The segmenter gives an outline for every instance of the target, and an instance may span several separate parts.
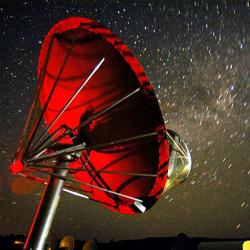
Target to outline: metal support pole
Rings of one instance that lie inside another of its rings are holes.
[[[31,226],[27,239],[25,243],[24,250],[44,250],[46,242],[55,214],[60,199],[60,195],[63,187],[64,181],[53,175],[51,175],[46,186],[45,190],[41,199]],[[69,169],[55,169],[54,171],[57,175],[66,176]],[[62,166],[67,167],[68,163],[65,158],[58,161],[57,166]]]

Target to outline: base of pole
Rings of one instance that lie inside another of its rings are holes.
[[[44,250],[47,238],[49,234],[55,215],[59,202],[62,189],[63,188],[64,180],[58,178],[54,176],[50,176],[47,184],[45,190],[41,199],[31,226],[30,231],[27,238],[25,243],[24,250]],[[68,174],[68,169],[55,169],[53,172],[64,177]],[[67,167],[69,163],[62,160],[57,163],[57,166],[62,166]]]

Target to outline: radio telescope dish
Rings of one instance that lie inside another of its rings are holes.
[[[47,182],[47,193],[52,193],[53,188],[57,196],[62,188],[63,190],[90,200],[96,201],[113,211],[126,214],[142,213],[149,209],[163,195],[166,184],[169,158],[169,139],[160,108],[152,87],[142,67],[125,44],[108,29],[92,20],[80,17],[72,17],[61,21],[52,27],[43,41],[38,62],[38,86],[22,136],[13,163],[10,167],[12,173],[21,175],[39,182]],[[50,181],[44,175],[51,176],[54,182],[60,179],[60,188],[49,187]]]

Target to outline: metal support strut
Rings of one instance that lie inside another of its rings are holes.
[[[60,198],[61,192],[63,187],[64,181],[63,179],[60,179],[54,175],[51,175],[46,186],[45,190],[41,199],[31,226],[27,239],[25,243],[24,250],[44,250],[47,238],[54,218],[58,205]],[[68,171],[67,167],[68,163],[66,159],[60,159],[58,161],[57,166],[62,166],[66,169],[55,169],[54,172],[55,174],[60,175],[64,177],[66,176]]]

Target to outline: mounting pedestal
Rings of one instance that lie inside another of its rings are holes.
[[[31,226],[30,231],[27,238],[25,243],[24,250],[44,250],[46,242],[55,214],[60,199],[60,195],[64,184],[64,180],[57,177],[50,175],[49,179],[41,199]],[[53,172],[64,177],[67,175],[68,169],[55,169]],[[69,162],[64,158],[59,160],[56,166],[67,167]]]

